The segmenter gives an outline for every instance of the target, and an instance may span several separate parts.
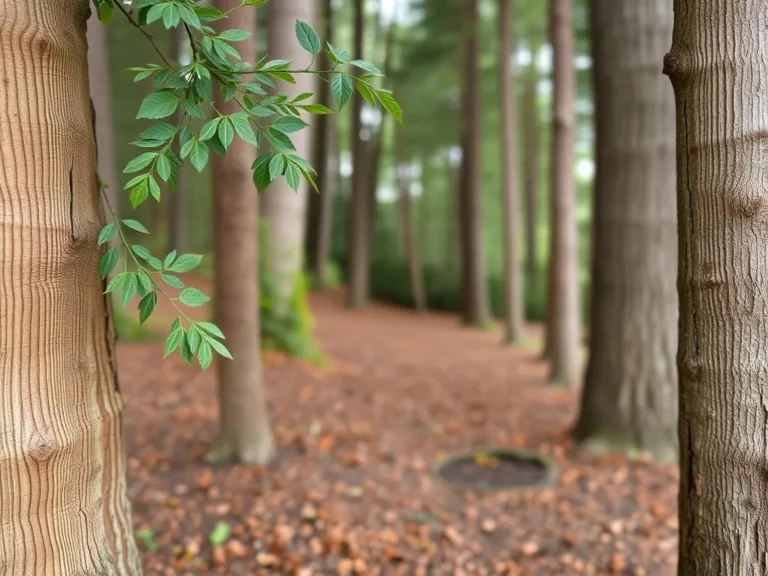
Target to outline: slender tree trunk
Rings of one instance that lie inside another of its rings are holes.
[[[517,164],[515,106],[515,91],[510,66],[510,60],[513,53],[512,28],[512,0],[499,0],[500,36],[499,71],[500,95],[502,155],[501,161],[502,173],[504,249],[504,297],[505,343],[512,344],[519,342],[523,336],[524,322],[522,280],[518,247],[519,229],[519,208],[517,174],[516,170]]]
[[[279,314],[288,308],[296,288],[296,283],[303,271],[303,255],[308,186],[303,180],[297,193],[291,189],[285,178],[278,178],[260,197],[260,207],[264,218],[268,225],[268,239],[269,266],[276,276],[279,301],[274,303]],[[270,58],[291,60],[297,66],[304,68],[310,63],[310,57],[295,39],[294,29],[297,19],[313,24],[315,19],[315,3],[302,0],[283,0],[270,4],[270,11],[268,49]],[[279,90],[291,96],[306,92],[313,92],[316,84],[312,75],[296,75],[296,84],[281,83]],[[311,128],[306,128],[291,135],[297,154],[305,158],[311,154]]]
[[[213,180],[214,254],[215,276],[214,298],[216,323],[227,336],[227,344],[235,360],[217,359],[219,392],[220,430],[213,450],[209,455],[210,461],[234,461],[246,463],[265,463],[271,459],[274,449],[263,386],[260,347],[258,270],[257,196],[251,178],[250,168],[255,156],[254,148],[239,138],[235,138],[226,156],[212,156]],[[237,28],[255,32],[254,9],[235,10],[227,20],[216,22],[220,29]],[[239,105],[233,99],[226,103],[216,89],[216,109],[223,115],[239,111]],[[216,0],[215,6],[224,11],[239,7],[241,0]],[[242,55],[255,55],[254,41],[252,37],[238,45]]]
[[[540,126],[537,93],[537,85],[538,79],[535,62],[537,48],[533,48],[532,53],[532,61],[526,74],[523,101],[523,126],[525,146],[523,155],[524,165],[525,226],[526,248],[526,271],[530,282],[537,282],[533,285],[538,287],[539,273],[539,253],[538,239],[539,209],[540,147]]]
[[[403,127],[399,124],[396,128],[395,143],[398,178],[400,213],[401,218],[403,251],[409,267],[412,294],[416,311],[426,312],[427,305],[424,287],[419,246],[414,236],[411,200],[411,178],[405,147]]]
[[[98,152],[98,168],[100,180],[105,187],[108,203],[115,212],[119,212],[119,181],[116,163],[113,130],[110,82],[109,57],[109,49],[106,27],[98,20],[98,16],[94,10],[88,21],[87,29],[88,53],[88,65],[90,89],[90,95],[95,115],[98,120],[95,124],[96,136],[96,144]],[[106,215],[111,212],[106,206]]]
[[[0,352],[0,415],[0,564],[3,574],[25,576],[48,574],[103,574],[133,576],[141,573],[127,496],[121,425],[122,403],[117,386],[114,332],[109,302],[97,272],[100,253],[96,240],[103,222],[98,186],[88,78],[86,27],[90,9],[87,0],[49,0],[34,2],[6,0],[0,4],[0,142]]]
[[[460,181],[459,200],[461,223],[462,253],[462,268],[463,320],[466,325],[485,326],[490,320],[484,263],[482,216],[481,141],[480,92],[479,88],[481,80],[479,65],[478,12],[478,0],[464,0],[464,25],[466,32],[464,55],[464,69],[462,145],[463,151]]]
[[[672,31],[673,12],[669,0],[591,0],[591,31],[596,102],[596,149],[597,171],[595,184],[590,336],[590,354],[576,435],[584,447],[601,450],[643,451],[662,459],[677,459],[677,376],[675,362],[678,308],[675,278],[677,263],[675,185],[676,173],[673,93],[667,81],[658,72],[658,64],[668,47]]]
[[[314,120],[314,166],[317,171],[317,182],[320,194],[309,192],[306,244],[307,267],[314,275],[316,287],[321,289],[327,287],[326,269],[330,251],[333,198],[333,191],[337,176],[338,164],[335,137],[336,125],[335,116],[321,115]],[[333,44],[333,0],[323,0],[324,34],[324,42]],[[329,83],[319,82],[319,101],[331,108],[332,97]],[[330,66],[325,50],[319,57],[318,67],[323,70]]]
[[[572,0],[550,0],[550,31],[552,40],[554,60],[553,80],[554,104],[553,116],[554,128],[552,157],[551,240],[549,311],[547,328],[551,334],[549,356],[551,371],[549,380],[568,386],[572,385],[579,379],[579,354],[580,340],[574,174],[574,105],[575,83],[573,60]]]
[[[187,201],[189,192],[187,188],[187,181],[183,167],[179,172],[175,189],[168,194],[168,210],[167,214],[169,251],[175,250],[179,253],[184,253],[188,251],[188,214]],[[183,48],[188,42],[184,28],[180,26],[171,33],[171,48],[170,55],[172,61],[179,62],[182,56]],[[177,124],[181,122],[182,114],[182,109],[178,108],[173,120]],[[173,143],[173,151],[178,158],[179,152],[179,139],[175,139]]]
[[[768,192],[766,188],[765,143],[768,125],[765,89],[768,78],[765,31],[768,26],[768,3],[764,0],[716,0],[705,3],[676,1],[672,51],[664,57],[664,70],[674,86],[677,116],[677,171],[679,255],[678,284],[680,309],[678,363],[680,394],[679,434],[681,451],[679,569],[680,576],[754,576],[768,573],[768,430],[766,426],[766,375],[768,371],[768,292],[765,288],[768,275]]]
[[[362,98],[356,90],[352,97],[352,120],[351,139],[353,167],[350,218],[350,240],[348,305],[352,308],[361,308],[367,305],[369,299],[370,267],[370,194],[366,183],[366,147],[361,137],[361,122]],[[354,58],[363,59],[364,19],[364,0],[355,0],[354,11]]]

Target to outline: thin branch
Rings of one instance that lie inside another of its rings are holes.
[[[139,30],[148,40],[163,61],[169,68],[173,67],[156,44],[153,37],[142,27],[135,21],[131,15],[125,8],[120,1],[112,3],[120,10],[133,26]]]

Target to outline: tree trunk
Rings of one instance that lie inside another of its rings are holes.
[[[764,0],[716,0],[705,3],[676,1],[672,50],[664,59],[664,72],[670,76],[675,93],[677,117],[677,171],[679,255],[678,284],[680,310],[678,361],[680,396],[679,433],[681,458],[679,575],[684,576],[754,576],[768,573],[768,443],[766,391],[768,324],[768,293],[765,288],[768,275],[768,195],[765,184],[765,140],[768,133],[768,111],[764,92],[768,74],[764,34],[768,24],[768,3]]]
[[[523,103],[524,159],[524,186],[525,204],[526,270],[529,281],[538,288],[539,275],[538,232],[539,217],[540,139],[540,128],[537,89],[538,76],[535,63],[536,47],[532,51],[532,61],[528,68],[525,80]]]
[[[671,38],[673,14],[669,0],[592,0],[590,14],[596,105],[596,178],[595,182],[590,335],[590,354],[576,435],[586,449],[641,451],[660,459],[677,459],[677,378],[675,360],[677,341],[676,242],[674,97],[667,81],[658,73],[658,66]]]
[[[575,384],[579,377],[579,360],[580,340],[574,174],[574,104],[575,82],[573,60],[572,0],[550,0],[550,30],[554,61],[553,76],[553,119],[554,127],[552,157],[551,208],[551,247],[550,268],[551,280],[549,298],[548,329],[551,335],[549,355],[550,365],[550,381],[569,386]]]
[[[26,576],[46,574],[103,574],[133,576],[141,573],[127,497],[121,423],[122,403],[117,386],[114,332],[110,306],[97,272],[100,253],[96,240],[103,222],[98,186],[88,76],[86,29],[90,4],[85,0],[49,0],[34,2],[6,0],[0,4],[0,110],[4,111],[0,129],[0,340],[3,344],[0,356],[0,414],[0,565],[4,574]]]
[[[106,27],[99,21],[98,16],[94,10],[88,21],[87,29],[88,53],[88,64],[90,96],[95,114],[99,121],[95,123],[96,139],[96,144],[98,152],[98,171],[102,185],[106,186],[106,193],[109,204],[114,211],[119,213],[120,192],[114,145],[110,83],[109,52]],[[109,214],[111,210],[107,208],[105,213]]]
[[[187,180],[183,166],[179,172],[175,189],[168,194],[168,211],[167,215],[169,251],[175,250],[179,253],[184,253],[188,251],[188,219],[187,200],[189,192],[187,188]],[[188,42],[184,27],[180,26],[171,33],[171,60],[178,63],[181,59],[183,48]],[[175,114],[173,122],[177,125],[181,122],[183,111],[180,107]],[[179,139],[175,139],[172,145],[174,154],[179,157]]]
[[[427,305],[422,272],[420,250],[413,231],[413,219],[411,205],[411,176],[409,172],[409,165],[405,149],[404,136],[402,125],[397,125],[395,137],[396,161],[398,179],[400,212],[402,229],[402,240],[404,256],[408,263],[414,305],[417,311],[424,313],[427,309]]]
[[[370,196],[366,180],[366,147],[361,137],[361,122],[362,98],[356,90],[352,96],[352,120],[351,139],[353,170],[351,195],[350,228],[349,283],[348,306],[355,309],[365,307],[369,301],[370,265]],[[364,0],[355,0],[354,13],[354,59],[363,59],[364,20]]]
[[[515,109],[515,91],[510,66],[510,60],[513,54],[512,31],[512,0],[499,0],[500,36],[499,71],[500,94],[502,155],[501,160],[502,173],[504,249],[504,298],[505,342],[509,344],[517,343],[522,339],[524,327],[522,280],[518,249],[519,227],[519,210],[517,172],[517,157]]]
[[[478,11],[478,0],[464,0],[464,25],[466,32],[464,55],[465,76],[462,99],[463,116],[462,121],[462,161],[459,192],[459,201],[461,224],[462,254],[462,278],[463,318],[465,325],[486,326],[490,320],[484,265],[482,215],[481,142],[480,96],[479,91],[481,79],[479,66]]]
[[[235,138],[225,156],[212,156],[213,180],[214,253],[215,278],[214,297],[216,323],[225,334],[234,360],[217,359],[219,391],[220,431],[213,450],[209,455],[210,461],[234,461],[246,463],[265,463],[271,459],[274,449],[263,388],[260,349],[257,216],[258,208],[256,192],[252,183],[250,167],[255,157],[254,148],[239,138]],[[255,32],[254,9],[235,10],[228,19],[217,22],[219,29],[237,28]],[[224,102],[219,91],[215,89],[217,110],[222,114],[236,113],[240,108],[235,100]],[[216,0],[215,6],[224,11],[240,7],[240,0]],[[255,55],[254,41],[252,37],[238,45],[243,55]]]
[[[330,251],[333,198],[333,190],[336,182],[338,166],[335,137],[336,125],[335,116],[321,115],[314,119],[314,166],[317,171],[317,182],[320,194],[309,192],[306,243],[307,267],[312,273],[315,279],[315,287],[321,289],[327,287],[326,269]],[[333,0],[323,0],[324,34],[324,41],[333,45]],[[332,108],[332,97],[329,82],[319,82],[319,102]],[[318,68],[327,70],[330,65],[325,49],[319,57]]]

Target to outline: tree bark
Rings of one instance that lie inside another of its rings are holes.
[[[106,27],[99,21],[98,16],[94,10],[87,23],[88,59],[88,64],[90,95],[95,115],[98,120],[95,124],[98,171],[102,185],[107,186],[105,191],[110,207],[119,214],[119,182],[114,145],[110,82],[109,57],[109,48]],[[104,206],[106,215],[110,213],[109,207]]]
[[[567,386],[575,384],[579,377],[579,360],[580,340],[576,226],[575,217],[574,156],[574,111],[575,80],[573,60],[572,0],[550,0],[550,31],[553,50],[553,130],[551,201],[551,238],[549,310],[547,327],[551,336],[549,353],[550,369],[550,381]]]
[[[216,323],[225,334],[234,360],[216,359],[219,388],[219,435],[208,458],[212,461],[233,461],[245,463],[265,463],[273,457],[274,450],[262,380],[259,314],[257,198],[252,182],[250,168],[255,156],[254,148],[239,138],[235,138],[226,155],[212,157],[213,179],[214,259],[215,273],[214,298]],[[219,30],[234,28],[255,31],[254,9],[244,9],[232,12],[228,19],[216,23]],[[216,109],[222,114],[236,113],[240,108],[235,100],[225,102],[216,89]],[[241,6],[240,0],[216,0],[215,6],[224,12]],[[254,41],[252,37],[238,45],[242,54],[256,55]]]
[[[369,302],[370,282],[370,196],[366,180],[366,146],[361,137],[361,122],[362,98],[356,90],[352,96],[352,116],[351,141],[353,169],[350,214],[350,239],[348,307],[355,309],[365,307]],[[363,59],[364,21],[364,0],[354,0],[354,59]]]
[[[133,576],[141,573],[127,497],[121,423],[122,404],[117,385],[111,310],[97,271],[100,253],[96,240],[103,222],[98,186],[88,78],[86,30],[90,4],[85,0],[7,1],[0,3],[0,94],[0,215],[0,382],[0,410],[3,422],[0,430],[0,564],[5,575],[36,576],[42,574],[111,574]]]
[[[269,267],[275,275],[278,301],[274,303],[278,314],[288,309],[303,267],[303,255],[308,186],[304,180],[295,193],[284,178],[278,178],[260,197],[260,209],[268,227],[268,247]],[[297,66],[304,69],[310,62],[310,57],[296,41],[294,31],[296,21],[301,20],[313,25],[315,18],[315,3],[302,0],[284,0],[270,4],[268,48],[270,58],[291,60]],[[298,74],[295,84],[279,83],[278,89],[292,97],[304,92],[315,92],[314,76],[307,74]],[[305,159],[311,155],[311,126],[291,135],[297,154]],[[309,117],[305,115],[304,120],[309,121]]]
[[[330,251],[333,198],[333,193],[338,171],[338,160],[336,148],[336,124],[335,117],[330,115],[321,115],[314,119],[314,166],[317,172],[317,183],[320,193],[309,193],[306,241],[307,269],[311,271],[315,279],[315,287],[321,289],[327,286],[326,270]],[[333,0],[323,0],[324,30],[324,42],[333,44]],[[332,108],[332,96],[329,83],[319,82],[319,102]],[[318,68],[328,70],[329,62],[325,49],[319,57]]]
[[[512,24],[513,0],[499,0],[500,38],[499,69],[502,154],[501,160],[502,174],[504,250],[504,312],[505,328],[504,341],[509,344],[516,344],[523,338],[524,322],[522,280],[518,247],[519,231],[519,207],[517,173],[517,157],[515,107],[515,89],[510,67],[510,60],[513,53]]]
[[[462,98],[463,119],[462,132],[462,161],[459,188],[459,203],[461,223],[463,322],[468,325],[485,326],[490,320],[484,262],[482,227],[481,128],[479,90],[481,79],[479,66],[478,11],[478,0],[464,0],[464,24],[466,32],[464,52],[464,84]]]
[[[179,253],[186,253],[188,249],[188,214],[187,201],[188,197],[187,182],[183,166],[179,171],[175,189],[168,194],[168,212],[167,216],[168,226],[168,251],[175,250]],[[171,33],[171,48],[170,55],[172,61],[177,62],[181,60],[183,48],[188,42],[184,27],[180,26]],[[181,122],[183,112],[180,107],[175,114],[173,122],[177,125]],[[180,152],[179,147],[179,139],[175,139],[172,145],[174,154],[178,157]]]
[[[523,155],[524,167],[524,188],[525,204],[526,270],[529,280],[534,286],[538,286],[539,274],[539,247],[538,242],[540,158],[540,125],[537,92],[538,77],[535,63],[536,47],[532,51],[532,61],[528,68],[525,79],[523,102],[523,126],[525,146]]]
[[[648,453],[659,459],[677,459],[677,376],[675,362],[678,308],[675,281],[677,262],[675,186],[675,108],[672,90],[657,69],[672,34],[673,11],[669,0],[591,0],[590,13],[596,112],[596,172],[593,220],[593,248],[591,294],[590,353],[576,434],[584,448]]]
[[[681,451],[679,569],[680,576],[754,576],[768,573],[768,432],[766,425],[766,375],[768,371],[768,293],[765,288],[768,275],[768,193],[765,183],[765,143],[768,125],[765,91],[768,74],[764,33],[768,25],[768,3],[764,0],[716,0],[705,3],[676,0],[672,49],[664,58],[664,69],[674,88],[677,115],[678,285],[680,309],[678,363],[680,393],[679,434]]]

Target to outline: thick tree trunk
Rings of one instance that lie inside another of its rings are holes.
[[[214,447],[208,458],[213,461],[234,461],[246,463],[264,463],[270,460],[274,451],[262,381],[260,345],[258,271],[257,195],[251,179],[250,167],[255,157],[254,148],[239,138],[235,138],[226,156],[212,156],[213,178],[214,256],[215,276],[214,298],[216,323],[225,334],[234,360],[217,359],[219,392],[220,431]],[[235,10],[227,20],[217,22],[221,30],[233,27],[255,32],[254,9]],[[236,113],[240,108],[234,99],[226,103],[216,89],[216,109],[222,114]],[[215,6],[224,11],[239,7],[241,0],[216,0]],[[252,37],[238,45],[242,54],[256,55]]]
[[[297,192],[291,189],[285,178],[279,178],[262,193],[260,199],[261,212],[268,226],[268,246],[269,268],[276,276],[279,301],[275,302],[277,312],[285,311],[289,306],[303,268],[303,255],[308,186],[303,180]],[[300,20],[313,24],[315,15],[314,3],[301,0],[285,0],[270,4],[268,49],[270,58],[290,60],[301,69],[310,63],[310,57],[297,42],[294,35],[295,21]],[[314,92],[315,86],[314,75],[297,75],[295,84],[281,83],[279,90],[291,96],[306,92]],[[291,135],[297,154],[305,158],[311,155],[311,128],[306,128]]]
[[[533,59],[526,74],[523,101],[523,126],[525,147],[523,155],[524,165],[524,188],[525,204],[526,272],[530,282],[535,282],[534,286],[538,287],[539,273],[538,235],[539,213],[540,147],[540,125],[537,92],[538,77],[535,64],[536,48],[531,51]]]
[[[321,289],[327,286],[326,270],[330,249],[332,218],[333,195],[338,169],[338,158],[336,152],[336,124],[335,117],[330,115],[321,115],[314,119],[314,166],[317,171],[317,182],[320,194],[309,192],[306,244],[307,269],[312,272],[315,280],[315,287]],[[324,34],[324,41],[333,44],[333,0],[323,0]],[[332,108],[332,97],[329,83],[319,82],[319,101]],[[323,69],[329,68],[329,60],[324,50],[319,57],[318,68]]]
[[[396,161],[398,176],[400,219],[402,230],[402,244],[403,254],[408,263],[412,294],[416,311],[425,312],[427,308],[423,279],[420,250],[414,235],[411,196],[411,176],[408,172],[409,165],[405,149],[404,135],[402,125],[396,126],[395,143]]]
[[[99,21],[95,9],[88,21],[87,29],[88,53],[88,63],[90,94],[95,115],[98,120],[95,124],[99,177],[102,183],[106,188],[106,195],[110,206],[115,212],[119,212],[119,206],[120,192],[114,145],[110,83],[109,52],[106,27]],[[110,214],[108,207],[104,213]]]
[[[673,15],[669,0],[591,0],[591,31],[596,104],[596,149],[597,171],[595,184],[590,336],[590,354],[576,435],[586,449],[640,451],[662,459],[677,459],[677,378],[675,358],[677,344],[676,241],[674,98],[668,83],[658,72],[659,63],[670,43]]]
[[[767,0],[714,0],[706,3],[676,0],[672,50],[664,59],[664,71],[670,76],[676,97],[679,255],[678,282],[680,305],[678,368],[680,377],[679,432],[681,458],[679,575],[684,576],[756,576],[768,573],[768,444],[766,388],[768,328],[768,217],[768,192],[766,188],[765,144],[768,127],[765,87],[768,80],[765,33],[768,23]]]
[[[464,83],[462,99],[463,118],[462,135],[462,162],[459,186],[459,202],[461,223],[463,320],[466,325],[485,326],[490,320],[484,264],[482,214],[481,142],[480,94],[479,43],[478,0],[464,0],[464,27],[466,34],[464,53]]]
[[[103,222],[98,186],[88,79],[86,28],[90,4],[85,0],[6,1],[0,4],[0,110],[4,111],[0,129],[0,343],[0,415],[0,566],[3,574],[26,576],[46,574],[103,574],[133,576],[141,573],[127,496],[121,425],[122,403],[117,386],[111,310],[97,271],[100,252],[96,240]]]
[[[188,216],[187,201],[188,197],[187,182],[183,167],[179,172],[175,189],[168,194],[168,211],[167,215],[168,229],[168,251],[175,250],[179,253],[184,253],[188,251]],[[172,61],[177,62],[181,60],[183,48],[188,42],[184,28],[180,26],[171,33],[171,48],[170,55]],[[181,122],[182,114],[182,109],[178,109],[173,120],[177,124]],[[179,153],[179,139],[175,139],[173,143],[173,151],[178,157]]]
[[[366,180],[366,146],[361,137],[361,122],[362,98],[356,90],[352,97],[352,118],[351,139],[353,170],[350,210],[350,249],[348,274],[349,278],[348,306],[352,308],[361,308],[367,305],[369,299],[370,267],[370,196]],[[364,19],[364,0],[355,0],[354,13],[354,58],[363,59]]]
[[[522,280],[518,247],[519,229],[519,209],[517,171],[517,157],[515,107],[515,92],[510,63],[513,52],[512,29],[512,0],[499,0],[500,36],[499,69],[502,153],[501,163],[502,171],[502,193],[504,244],[504,297],[505,343],[512,344],[519,342],[523,336],[524,322]]]
[[[551,200],[551,238],[549,310],[547,328],[550,332],[548,356],[550,363],[550,381],[569,386],[575,384],[579,377],[579,357],[580,339],[576,227],[575,212],[574,159],[574,111],[575,82],[573,60],[572,0],[550,0],[550,30],[554,61],[553,76],[553,129]]]

